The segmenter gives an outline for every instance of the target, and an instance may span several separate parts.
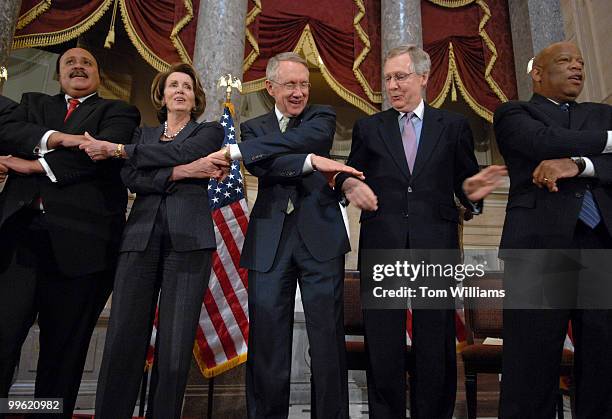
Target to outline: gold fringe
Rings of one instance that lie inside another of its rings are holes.
[[[450,88],[455,89],[455,83],[463,98],[474,111],[476,113],[483,118],[492,123],[493,121],[493,113],[483,106],[479,104],[469,93],[465,87],[460,77],[456,64],[453,46],[452,43],[449,43],[449,66],[446,80],[442,90],[438,96],[434,100],[430,102],[431,106],[438,108],[442,105],[449,92]],[[451,92],[451,100],[456,100],[456,91],[453,99],[453,95]]]
[[[139,37],[130,19],[127,11],[126,0],[119,0],[121,8],[122,18],[126,30],[130,39],[142,57],[152,66],[159,71],[163,71],[171,66],[159,57],[151,50],[145,44]]]
[[[309,55],[312,61],[316,62],[324,78],[333,91],[340,96],[343,100],[365,112],[366,114],[371,115],[380,111],[368,102],[347,89],[338,83],[322,61],[312,34],[309,25],[306,25],[294,50],[298,54],[301,50],[305,55]],[[243,94],[251,93],[255,91],[262,90],[265,86],[265,77],[254,81],[247,82],[243,84]]]
[[[477,0],[428,0],[432,3],[436,4],[436,5],[448,8],[455,8],[462,7],[468,5],[472,3]]]
[[[479,34],[491,52],[492,56],[485,70],[485,79],[491,88],[502,102],[507,102],[508,99],[494,79],[491,74],[498,55],[495,45],[485,30],[484,27],[490,18],[491,14],[489,7],[483,0],[477,0],[476,3],[480,6],[484,13],[483,18],[479,24]]]
[[[206,378],[211,378],[221,374],[247,361],[247,353],[242,354],[210,369],[206,367],[201,355],[199,346],[194,342],[193,350],[193,354],[197,362],[199,367],[202,374]]]
[[[358,9],[358,14],[354,17],[353,26],[360,39],[364,44],[364,48],[353,64],[353,72],[364,91],[370,100],[375,103],[382,103],[382,93],[374,91],[369,84],[360,69],[360,66],[363,62],[371,50],[371,44],[368,36],[360,25],[360,22],[365,15],[366,11],[363,0],[354,0],[355,3]]]
[[[191,64],[192,61],[182,41],[179,37],[179,33],[193,18],[194,14],[192,0],[184,0],[184,5],[188,12],[186,15],[182,17],[180,21],[174,26],[170,36],[170,40],[177,51],[180,57],[183,62]]]
[[[479,23],[479,34],[492,55],[485,69],[484,77],[490,87],[500,100],[507,103],[508,99],[491,74],[498,56],[497,50],[495,45],[484,28],[491,17],[490,9],[484,0],[428,0],[431,2],[443,7],[461,7],[476,2],[483,12],[483,17]],[[491,122],[492,122],[492,113],[487,109],[478,103],[468,92],[461,80],[457,70],[452,43],[449,43],[449,71],[447,75],[447,79],[440,94],[431,102],[432,106],[438,107],[441,106],[451,86],[451,77],[456,82],[463,97],[470,106],[477,114]],[[456,95],[454,83],[452,85],[451,100],[455,100]]]
[[[60,31],[44,33],[16,36],[13,41],[12,49],[30,48],[54,45],[66,42],[79,36],[88,30],[103,16],[110,6],[113,0],[104,0],[98,8],[89,16],[82,21],[69,28]]]
[[[16,25],[16,30],[22,29],[46,11],[51,7],[51,0],[42,0],[25,13],[19,17],[18,21]]]
[[[451,84],[453,83],[453,76],[455,71],[455,63],[452,42],[449,45],[449,54],[448,69],[446,79],[440,92],[437,97],[430,101],[429,102],[430,105],[437,108],[441,107],[443,103],[451,88]]]
[[[243,62],[243,74],[247,72],[247,71],[256,60],[259,55],[259,49],[258,42],[250,31],[248,27],[262,11],[261,0],[252,0],[255,5],[251,10],[246,17],[245,22],[245,33],[247,40],[251,46],[252,50]]]

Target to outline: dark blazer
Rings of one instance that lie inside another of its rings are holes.
[[[402,249],[406,247],[408,235],[411,248],[440,249],[458,247],[458,231],[459,213],[454,200],[456,194],[465,206],[471,206],[462,189],[462,181],[478,172],[479,168],[474,155],[472,134],[466,119],[459,115],[425,105],[422,129],[413,174],[409,170],[402,143],[398,120],[399,112],[391,109],[357,121],[353,130],[352,149],[346,164],[364,172],[367,183],[378,198],[378,210],[371,212],[363,211],[361,215],[360,249]],[[336,184],[339,189],[347,176],[339,175]]]
[[[2,145],[2,138],[3,138],[10,134],[10,130],[8,130],[6,126],[6,122],[10,117],[11,113],[18,104],[10,99],[0,95],[0,155],[9,154],[8,150],[5,150]]]
[[[122,162],[115,160],[93,162],[86,153],[76,148],[65,149],[61,148],[46,154],[44,158],[56,177],[58,182],[53,184],[45,174],[26,176],[10,175],[0,199],[0,226],[12,215],[38,197],[42,198],[54,253],[59,267],[65,275],[76,276],[109,269],[114,266],[119,240],[125,221],[127,194],[119,174]],[[39,93],[26,93],[8,121],[12,134],[0,139],[4,148],[8,148],[10,153],[35,160],[34,150],[45,132],[52,129],[71,134],[82,134],[86,131],[95,137],[118,143],[128,143],[131,139],[134,128],[139,124],[140,116],[137,108],[120,101],[103,99],[95,95],[84,101],[64,124],[64,119],[67,109],[63,94],[52,96]]]
[[[144,251],[147,247],[148,242],[155,223],[156,214],[162,202],[165,202],[168,226],[172,244],[175,251],[186,251],[217,248],[208,198],[208,179],[188,179],[175,182],[170,180],[173,166],[188,163],[220,149],[224,136],[224,130],[218,122],[198,124],[191,120],[174,140],[166,144],[159,142],[164,126],[150,128],[146,127],[135,131],[133,144],[127,145],[125,149],[129,157],[121,173],[122,178],[128,188],[137,195],[131,210],[123,236],[120,251]]]
[[[317,172],[304,175],[302,171],[305,158],[309,152],[328,157],[332,144],[335,130],[335,111],[329,106],[309,105],[290,125],[286,132],[281,134],[274,110],[241,124],[241,143],[240,148],[246,168],[259,179],[257,199],[251,211],[250,220],[241,258],[241,267],[267,273],[271,268],[278,248],[289,199],[300,209],[296,214],[298,230],[309,252],[318,261],[330,260],[348,252],[350,248],[336,194],[328,185],[325,177]],[[273,154],[279,153],[285,146],[290,153],[271,158]]]
[[[612,130],[612,106],[593,103],[576,103],[570,110],[569,127],[566,113],[562,112],[556,105],[540,95],[535,94],[529,102],[516,101],[505,103],[496,110],[494,117],[494,127],[498,145],[507,165],[511,184],[500,248],[568,248],[573,237],[585,190],[590,187],[608,232],[612,235],[612,155],[602,153],[607,141],[607,130]],[[597,178],[565,178],[558,182],[559,192],[553,193],[544,188],[540,189],[532,183],[532,173],[542,160],[584,156],[590,158],[594,165]]]

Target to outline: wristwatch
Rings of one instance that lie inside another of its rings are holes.
[[[575,163],[578,168],[578,175],[579,175],[585,170],[586,166],[586,164],[585,160],[581,157],[571,157],[571,160]]]

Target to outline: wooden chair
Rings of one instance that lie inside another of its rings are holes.
[[[475,298],[465,297],[464,302],[464,308],[467,336],[467,346],[462,350],[461,355],[464,363],[465,375],[465,384],[468,419],[477,419],[477,374],[502,374],[502,345],[491,345],[481,343],[486,338],[502,338],[503,319],[502,298]],[[482,290],[501,290],[503,285],[503,272],[488,272],[481,278],[474,277],[464,281],[464,286],[478,287]],[[562,359],[560,376],[572,377],[573,351],[564,349]],[[560,391],[557,406],[558,418],[563,419],[563,395]],[[572,417],[574,417],[574,398],[573,385],[570,385],[569,393],[572,406]]]
[[[360,284],[359,271],[345,271],[344,294],[344,323],[346,336],[363,338],[364,334],[364,328],[362,310],[360,299]],[[367,359],[365,351],[365,345],[363,339],[357,340],[346,340],[346,348],[347,370],[366,370],[367,366]],[[411,347],[407,344],[405,353],[406,361],[407,373],[411,364]]]

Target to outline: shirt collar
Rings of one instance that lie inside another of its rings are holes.
[[[76,99],[81,103],[82,103],[89,98],[97,94],[97,92],[95,92],[91,94],[84,97],[78,98]],[[67,104],[69,99],[73,99],[72,97],[66,94],[65,95],[65,101]]]
[[[549,98],[545,98],[548,100],[558,106],[560,105],[560,103],[552,99]]]
[[[424,102],[422,98],[416,108],[412,111],[414,115],[420,119],[421,121],[423,120],[424,110]],[[399,119],[403,118],[406,113],[407,112],[399,112],[399,116],[398,119]]]
[[[284,116],[275,104],[274,110],[275,108],[275,114],[278,122],[279,121],[280,121],[283,116]]]

